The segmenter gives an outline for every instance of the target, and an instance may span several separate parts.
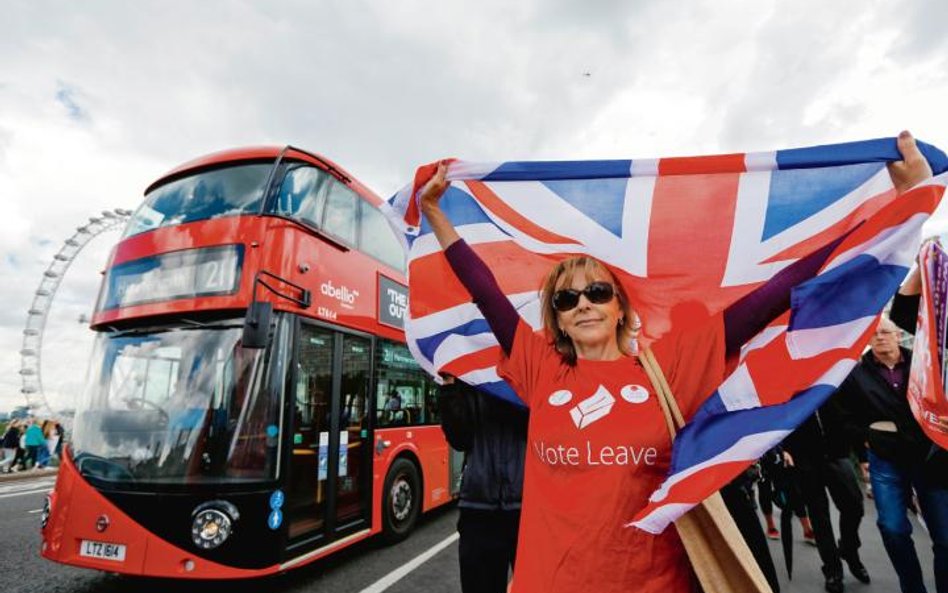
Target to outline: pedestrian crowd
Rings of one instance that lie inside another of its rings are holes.
[[[812,524],[812,543],[818,548],[828,591],[836,593],[844,591],[842,562],[846,563],[855,579],[867,584],[872,580],[859,555],[859,526],[864,513],[862,481],[866,495],[875,501],[879,534],[904,593],[926,592],[923,573],[913,540],[909,512],[919,515],[933,541],[934,573],[937,592],[948,591],[948,453],[927,437],[914,419],[906,393],[913,352],[900,344],[900,328],[913,333],[919,304],[920,283],[917,269],[895,296],[890,318],[882,317],[870,341],[870,347],[837,392],[782,444],[775,473],[788,475],[782,496],[796,500],[794,511],[807,514]],[[839,513],[839,535],[837,540],[830,520],[827,490]],[[767,520],[768,537],[781,538],[771,518]]]
[[[58,421],[50,419],[40,420],[33,417],[22,419],[13,419],[7,425],[2,437],[2,457],[0,457],[0,473],[9,473],[33,469],[42,469],[49,466],[52,461],[61,459],[64,437],[64,428]]]

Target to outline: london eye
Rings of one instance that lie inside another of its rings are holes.
[[[102,211],[101,215],[90,217],[88,222],[78,227],[73,235],[66,239],[44,272],[27,314],[20,353],[21,357],[21,367],[19,372],[22,382],[21,392],[25,397],[28,408],[35,413],[42,413],[52,416],[56,415],[44,395],[42,376],[42,349],[44,332],[51,307],[62,280],[79,253],[94,239],[102,233],[112,230],[125,224],[132,213],[126,209],[117,208],[112,210]]]

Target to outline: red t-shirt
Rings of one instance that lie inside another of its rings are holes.
[[[575,367],[566,366],[548,340],[521,321],[516,331],[510,356],[501,363],[498,370],[530,407],[523,501],[513,593],[589,592],[688,592],[694,588],[691,567],[674,527],[657,536],[626,525],[664,479],[670,463],[671,443],[662,413],[649,380],[635,357],[624,357],[615,361],[579,360]],[[723,380],[725,369],[724,325],[718,316],[698,331],[664,337],[652,347],[686,419]]]

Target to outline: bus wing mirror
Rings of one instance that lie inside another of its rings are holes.
[[[269,341],[269,332],[273,309],[272,304],[268,302],[253,301],[249,305],[243,328],[242,345],[245,348],[258,349],[266,348]]]

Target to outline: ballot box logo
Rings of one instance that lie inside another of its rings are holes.
[[[611,413],[613,407],[617,400],[605,386],[599,385],[596,391],[590,396],[578,403],[569,410],[570,417],[577,428],[583,429]],[[640,404],[646,402],[649,398],[649,392],[645,387],[635,384],[630,384],[622,387],[620,391],[620,398],[629,404]],[[573,401],[573,394],[570,390],[561,389],[550,394],[547,399],[548,403],[554,407],[565,406]]]
[[[577,405],[570,409],[570,415],[577,428],[583,429],[608,415],[611,411],[616,401],[615,397],[601,384],[594,394],[578,403]]]

